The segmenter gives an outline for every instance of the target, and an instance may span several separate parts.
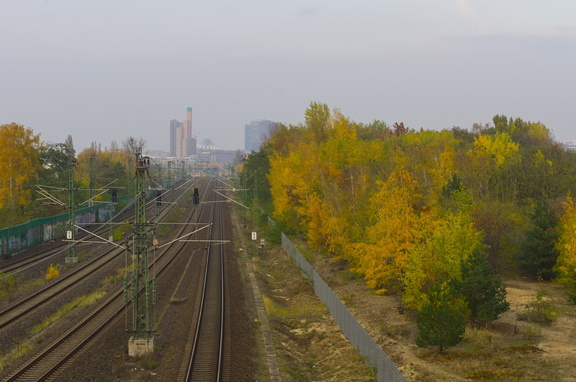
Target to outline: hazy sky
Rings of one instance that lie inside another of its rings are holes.
[[[144,138],[151,149],[169,149],[169,120],[184,120],[187,106],[193,107],[193,132],[200,141],[209,137],[220,149],[244,148],[244,125],[253,120],[264,119],[293,124],[301,122],[310,101],[325,103],[357,122],[370,122],[377,118],[388,123],[401,122],[412,128],[438,129],[455,127],[470,128],[474,122],[488,123],[496,113],[545,123],[560,141],[576,138],[576,0],[220,0],[204,1],[188,0],[0,0],[0,124],[17,122],[33,129],[46,142],[62,142],[71,134],[78,152],[95,140],[105,147],[131,136]]]

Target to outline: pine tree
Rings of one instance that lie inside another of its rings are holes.
[[[520,268],[531,276],[536,277],[540,277],[545,280],[549,280],[553,279],[555,275],[553,270],[558,254],[555,244],[558,235],[557,231],[558,219],[555,212],[546,201],[539,201],[535,206],[533,214],[531,216],[533,227],[526,232],[526,240],[519,258],[519,264]]]
[[[453,280],[452,285],[455,293],[463,296],[467,302],[470,318],[474,324],[485,324],[498,318],[499,315],[509,310],[510,305],[506,300],[506,291],[499,278],[495,276],[487,256],[483,251],[476,248],[468,260],[463,262],[461,266],[462,273],[461,280]]]
[[[443,281],[438,281],[430,290],[428,296],[428,303],[426,303],[416,317],[416,321],[419,333],[415,343],[420,347],[437,346],[440,352],[443,352],[445,348],[456,345],[462,341],[465,331],[465,321],[463,312],[455,298],[449,282]]]

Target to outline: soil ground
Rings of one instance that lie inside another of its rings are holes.
[[[355,275],[350,272],[345,261],[338,261],[313,253],[302,243],[295,243],[352,313],[383,349],[409,381],[576,381],[576,306],[567,301],[565,288],[553,283],[517,279],[503,279],[511,309],[486,328],[467,328],[464,342],[441,353],[432,348],[418,348],[415,344],[417,332],[413,314],[402,309],[401,299],[397,296],[380,296],[375,294]],[[374,378],[314,294],[310,285],[299,273],[294,263],[279,245],[267,243],[264,249],[254,249],[252,261],[264,295],[267,309],[275,333],[274,339],[283,381],[312,381],[316,380],[353,381],[366,381]],[[527,321],[521,317],[531,315],[537,318],[547,315],[556,320],[548,324]],[[527,306],[537,301],[537,295],[541,296],[539,310]]]

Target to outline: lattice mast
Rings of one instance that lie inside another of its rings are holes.
[[[75,249],[75,211],[76,207],[74,199],[75,183],[74,170],[75,172],[76,159],[72,156],[70,157],[69,178],[69,182],[68,191],[69,195],[68,212],[68,226],[67,233],[66,237],[68,241],[68,252],[66,260],[67,263],[75,263],[77,260]]]
[[[145,176],[149,166],[149,158],[141,156],[141,152],[136,152],[136,193],[133,254],[134,256],[134,267],[131,285],[132,289],[133,319],[133,339],[148,339],[152,338],[151,322],[150,318],[151,304],[152,282],[149,278],[148,271],[148,254],[147,231],[146,210]]]

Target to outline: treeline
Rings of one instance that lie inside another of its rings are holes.
[[[113,142],[110,148],[103,149],[96,143],[76,155],[71,136],[64,143],[52,143],[42,142],[39,135],[31,129],[15,123],[0,125],[0,228],[21,224],[32,219],[67,212],[66,207],[48,200],[39,193],[38,185],[45,186],[52,196],[68,205],[69,174],[74,160],[74,173],[75,203],[79,205],[90,198],[90,189],[97,190],[108,185],[110,190],[115,189],[118,195],[130,193],[133,186],[134,154],[136,148],[145,145],[144,141],[130,137],[123,141],[121,146]],[[94,191],[95,201],[110,201],[111,192]],[[92,170],[93,184],[90,176]]]
[[[390,126],[381,121],[365,124],[355,122],[324,104],[312,103],[305,113],[305,122],[295,126],[281,126],[272,133],[260,151],[249,156],[242,165],[245,182],[255,189],[254,196],[286,230],[304,236],[311,246],[335,257],[348,260],[352,270],[362,276],[368,285],[378,293],[399,293],[407,308],[419,311],[428,303],[430,290],[440,280],[458,284],[471,263],[485,263],[500,274],[519,274],[543,280],[559,279],[576,292],[576,208],[570,196],[576,189],[576,155],[554,140],[545,124],[495,115],[492,124],[475,124],[471,130],[456,127],[440,131],[410,129],[401,122]],[[493,294],[504,298],[496,280]]]

